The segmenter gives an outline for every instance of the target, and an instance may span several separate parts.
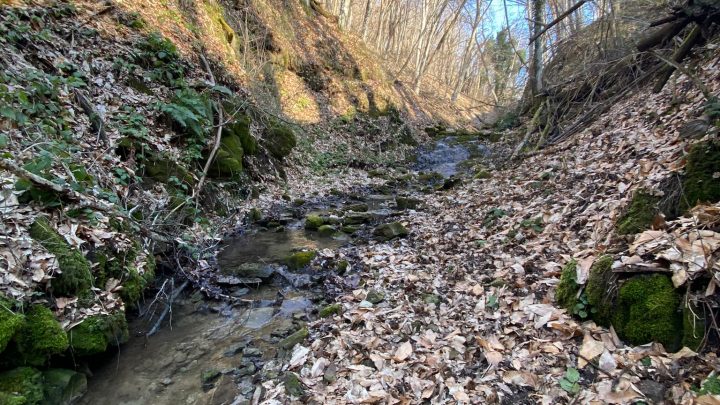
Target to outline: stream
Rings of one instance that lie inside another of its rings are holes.
[[[131,340],[97,365],[89,367],[88,391],[78,402],[89,405],[109,402],[122,405],[149,404],[237,404],[250,403],[254,395],[260,395],[260,382],[282,377],[281,356],[289,356],[284,346],[289,336],[302,329],[307,322],[318,318],[318,310],[331,302],[323,274],[317,271],[290,271],[284,263],[287,257],[301,250],[323,251],[365,243],[372,237],[371,228],[380,223],[392,221],[402,213],[393,194],[416,195],[423,184],[416,184],[386,193],[364,190],[355,196],[333,196],[307,202],[300,208],[288,202],[269,218],[249,226],[239,235],[226,240],[218,257],[218,265],[229,294],[242,299],[244,305],[205,300],[200,292],[183,295],[173,304],[171,313],[159,333],[147,339],[144,334],[149,328],[148,322],[139,319],[130,323]],[[444,138],[418,149],[417,163],[412,169],[426,173],[437,173],[446,179],[459,174],[462,161],[487,152],[482,145],[461,143],[452,138]],[[354,232],[347,230],[323,236],[318,231],[305,229],[304,217],[310,213],[331,218],[361,218]]]

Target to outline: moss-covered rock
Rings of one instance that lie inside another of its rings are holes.
[[[297,143],[296,137],[294,131],[289,127],[276,121],[268,128],[267,137],[265,144],[270,154],[277,159],[281,159],[288,155],[296,145]]]
[[[564,266],[561,273],[560,281],[556,289],[556,293],[555,294],[557,302],[563,307],[571,311],[577,301],[578,293],[581,286],[577,284],[576,275],[577,262],[573,260]]]
[[[385,297],[385,293],[381,291],[377,290],[370,290],[367,294],[365,300],[375,305],[380,303],[380,302],[384,301]]]
[[[62,296],[68,296],[75,295],[80,292],[87,291],[92,285],[93,279],[90,270],[90,264],[80,251],[71,247],[65,240],[49,223],[46,218],[37,218],[30,228],[30,235],[51,253],[55,255],[57,259],[59,267],[62,273],[52,280],[51,284],[53,292],[57,295]]]
[[[295,373],[289,371],[285,373],[283,379],[283,383],[285,387],[286,393],[291,397],[301,397],[306,394],[302,383],[299,378]]]
[[[25,322],[20,329],[15,337],[20,355],[24,364],[40,366],[44,364],[49,356],[63,352],[68,348],[69,344],[67,335],[60,324],[55,318],[51,310],[41,305],[34,305],[26,312]]]
[[[76,356],[85,356],[105,352],[109,345],[118,345],[127,342],[129,335],[127,322],[122,310],[110,315],[96,315],[87,318],[81,323],[69,330],[68,335],[71,349]]]
[[[249,155],[253,155],[257,153],[257,142],[250,132],[250,126],[251,120],[249,116],[245,115],[240,115],[235,121],[223,128],[223,137],[235,135],[237,137],[245,154]]]
[[[51,404],[70,404],[84,395],[87,390],[87,379],[85,375],[72,370],[62,369],[49,369],[42,373],[44,382],[43,386],[44,396],[44,403]]]
[[[331,236],[337,232],[337,230],[334,226],[330,225],[321,225],[318,229],[318,233],[323,236]]]
[[[292,349],[295,345],[301,343],[309,336],[309,332],[307,328],[303,327],[287,337],[282,340],[278,343],[278,346],[283,349],[288,350]]]
[[[720,172],[720,141],[711,141],[694,145],[687,156],[687,160],[683,185],[684,197],[682,204],[684,209],[690,209],[700,202],[713,203],[720,200],[720,180],[715,177],[716,173]]]
[[[305,223],[305,228],[309,230],[315,230],[319,229],[319,227],[325,224],[325,220],[320,216],[315,214],[310,214],[306,216]]]
[[[620,337],[636,345],[649,343],[655,341],[662,343],[667,350],[676,350],[679,345],[682,333],[682,320],[679,312],[680,296],[675,289],[669,276],[662,274],[653,274],[634,277],[625,281],[619,289],[617,305],[614,314],[612,323]]]
[[[401,237],[408,236],[409,232],[401,223],[397,222],[391,222],[393,223],[382,224],[378,226],[373,230],[373,234],[378,237],[385,240],[389,240],[397,237]]]
[[[41,372],[31,367],[20,367],[15,369],[1,373],[0,376],[0,392],[5,393],[5,397],[10,399],[10,404],[15,403],[26,405],[39,404],[43,399],[43,377]]]
[[[613,260],[611,256],[603,256],[595,261],[590,269],[585,290],[589,306],[590,304],[592,317],[596,323],[606,326],[610,324],[611,318],[613,311],[613,303],[614,299],[608,292],[612,290],[611,282],[613,277],[612,268]]]
[[[643,190],[638,190],[634,195],[630,204],[626,212],[619,219],[617,223],[617,230],[618,234],[625,235],[638,233],[650,228],[653,220],[659,211],[658,204],[661,199]]]
[[[149,178],[158,182],[166,183],[172,178],[176,178],[182,183],[191,187],[195,185],[196,181],[193,175],[184,167],[177,163],[176,159],[169,157],[164,157],[160,155],[157,155],[145,162],[145,177]]]
[[[139,243],[134,243],[131,247],[124,251],[115,252],[109,249],[105,249],[95,252],[93,261],[97,263],[96,270],[96,282],[103,287],[108,279],[112,278],[120,280],[122,288],[119,293],[126,305],[131,307],[135,305],[142,296],[144,290],[154,280],[156,263],[154,257],[148,253],[143,260],[138,260],[138,256],[142,254],[142,248]],[[138,269],[136,266],[138,261],[146,263],[142,268]]]
[[[23,405],[27,404],[27,399],[23,396],[18,394],[8,393],[0,391],[0,404],[5,405]]]
[[[342,308],[340,303],[336,303],[335,304],[331,304],[326,306],[319,311],[319,315],[321,318],[325,318],[340,313]]]
[[[492,177],[492,173],[487,170],[483,169],[475,173],[474,178],[475,179],[488,179]]]
[[[243,169],[242,160],[245,153],[240,137],[233,133],[223,132],[220,147],[217,152],[209,173],[215,178],[232,179],[236,178],[241,174]]]
[[[303,268],[309,265],[316,255],[316,251],[308,250],[310,251],[305,251],[293,253],[286,259],[286,263],[290,269],[294,270],[298,270]]]
[[[24,316],[21,314],[16,312],[14,302],[4,296],[5,295],[0,294],[0,353],[4,351],[11,339],[24,323]]]
[[[398,196],[395,200],[398,209],[402,210],[409,209],[415,209],[421,204],[421,200],[415,198],[409,197],[404,197]]]

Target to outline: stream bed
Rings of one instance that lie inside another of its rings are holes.
[[[312,270],[291,271],[286,265],[288,257],[300,251],[321,252],[368,242],[373,236],[371,230],[377,224],[390,221],[404,212],[395,199],[396,194],[417,195],[423,184],[417,184],[383,193],[367,190],[352,196],[336,196],[309,202],[302,209],[287,202],[274,217],[250,225],[239,235],[226,240],[217,259],[220,271],[228,282],[229,295],[242,299],[233,305],[219,301],[208,301],[198,292],[181,296],[173,304],[170,316],[157,334],[147,339],[144,334],[149,328],[147,321],[139,319],[130,323],[131,339],[114,354],[110,355],[98,366],[91,366],[87,394],[78,402],[85,405],[108,403],[123,405],[156,404],[237,404],[250,403],[254,396],[260,396],[262,381],[283,378],[282,357],[288,355],[288,340],[302,331],[307,322],[318,318],[318,310],[332,301],[324,275]],[[478,146],[470,147],[446,138],[419,149],[416,170],[438,173],[444,178],[457,175],[462,162],[477,154]],[[323,215],[327,219],[340,218],[336,233],[321,235],[317,230],[306,230],[304,218],[309,214]],[[345,220],[350,217],[363,219],[355,231],[338,231]],[[252,268],[256,277],[246,278],[247,268]],[[335,266],[333,274],[342,274]]]

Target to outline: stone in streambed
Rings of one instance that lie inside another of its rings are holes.
[[[306,216],[305,223],[305,228],[309,230],[316,230],[321,226],[325,224],[325,223],[324,219],[320,216],[315,214],[310,214]]]
[[[337,230],[334,226],[330,225],[323,225],[318,228],[318,233],[322,236],[332,236],[335,232],[336,234]]]
[[[415,209],[421,204],[421,200],[415,198],[407,197],[402,197],[398,196],[395,201],[398,209],[400,210],[411,209]]]
[[[366,212],[348,212],[342,220],[342,224],[347,226],[348,225],[358,225],[370,222],[372,215]]]
[[[44,382],[43,387],[45,399],[45,403],[56,404],[70,404],[84,395],[87,390],[87,380],[85,375],[71,370],[63,369],[50,369],[43,372],[43,378]]]
[[[286,263],[290,270],[298,270],[307,267],[316,256],[316,252],[311,250],[307,251],[297,252],[292,254],[286,259]]]
[[[336,303],[332,304],[325,307],[319,311],[319,315],[321,318],[325,318],[340,313],[342,308],[340,303]]]
[[[343,208],[344,211],[363,212],[368,212],[369,208],[368,204],[364,203],[355,203],[357,204],[352,204],[348,205]]]
[[[309,333],[307,328],[305,326],[279,342],[278,346],[283,349],[288,350],[292,349],[295,345],[300,343],[304,341],[308,337]]]
[[[370,290],[367,295],[365,299],[367,301],[375,305],[381,302],[385,299],[385,295],[384,292],[376,290]]]
[[[306,394],[303,386],[298,376],[294,373],[289,371],[284,374],[283,381],[285,388],[287,394],[292,397],[301,397]]]
[[[399,222],[393,222],[389,223],[380,225],[374,229],[373,234],[383,239],[388,240],[398,237],[403,237],[408,235],[409,231]]]

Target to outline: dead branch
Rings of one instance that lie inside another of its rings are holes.
[[[581,0],[571,7],[545,26],[539,33],[535,35],[529,40],[529,44],[533,43],[536,40],[543,34],[551,28],[567,17],[588,1],[586,0]]]
[[[181,286],[174,290],[173,290],[167,303],[166,304],[165,308],[152,328],[146,335],[146,337],[150,337],[159,331],[161,325],[166,316],[172,311],[172,303],[187,286],[188,286],[189,282],[187,279]]]
[[[107,144],[108,139],[104,129],[104,123],[99,113],[97,112],[88,99],[79,89],[74,89],[76,98],[83,111],[90,121],[92,131],[97,134],[97,139],[103,141],[103,143]]]
[[[223,122],[224,118],[222,105],[220,103],[216,103],[216,107],[218,111],[218,126],[215,139],[214,145],[204,167],[202,174],[198,183],[193,193],[191,198],[196,199],[199,195],[201,191],[212,163],[213,162],[221,144],[223,126]]]
[[[695,25],[692,30],[688,34],[681,45],[673,54],[670,61],[664,58],[659,58],[669,64],[660,72],[660,77],[653,90],[654,93],[659,93],[663,88],[679,64],[688,54],[692,48],[701,38],[700,34],[701,28],[699,25]],[[707,98],[708,92],[704,92]],[[654,54],[659,57],[657,53]]]
[[[9,172],[20,178],[28,180],[38,187],[55,192],[69,200],[78,202],[79,207],[86,208],[92,208],[119,217],[123,218],[137,225],[145,235],[158,242],[171,243],[172,239],[151,230],[138,222],[128,214],[120,210],[113,205],[90,195],[79,193],[67,185],[57,184],[25,169],[12,160],[4,158],[0,160],[0,168]]]

